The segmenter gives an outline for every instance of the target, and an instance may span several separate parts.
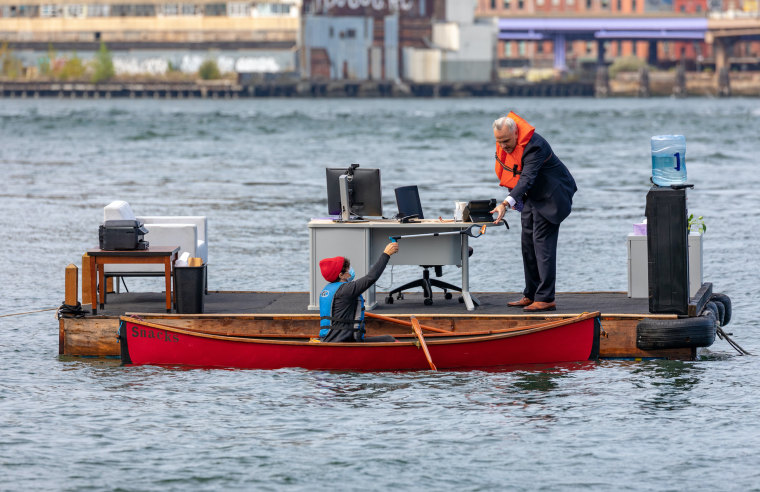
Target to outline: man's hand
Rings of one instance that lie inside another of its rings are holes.
[[[389,255],[390,256],[398,252],[399,246],[397,242],[391,242],[385,247],[384,252],[384,253]]]
[[[498,214],[496,219],[492,222],[496,225],[500,223],[504,216],[506,212],[507,208],[504,203],[499,203],[494,209],[490,211],[491,214],[496,213]]]

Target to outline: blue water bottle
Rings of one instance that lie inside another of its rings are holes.
[[[686,149],[685,137],[682,135],[660,135],[651,137],[652,167],[652,179],[653,183],[659,186],[667,186],[687,183],[686,161],[685,157]]]

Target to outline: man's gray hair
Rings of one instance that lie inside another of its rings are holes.
[[[510,131],[514,132],[516,129],[516,122],[511,118],[507,116],[503,116],[496,119],[493,123],[493,130],[502,130],[506,126]]]

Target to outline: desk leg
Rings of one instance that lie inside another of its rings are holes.
[[[104,264],[97,263],[97,268],[99,284],[99,305],[100,309],[104,309],[105,297],[106,296],[105,287]]]
[[[164,261],[165,274],[166,292],[166,312],[171,314],[172,306],[172,290],[171,279],[172,257],[167,256]]]
[[[462,234],[461,248],[462,276],[462,290],[461,294],[464,300],[464,302],[468,311],[472,311],[475,309],[475,305],[479,303],[476,298],[474,303],[469,291],[469,256],[468,235]]]
[[[97,315],[98,299],[97,274],[96,257],[94,256],[89,256],[90,270],[90,276],[89,280],[90,284],[92,314]]]

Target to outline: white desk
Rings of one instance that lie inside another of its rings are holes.
[[[341,256],[349,258],[358,278],[366,275],[390,241],[389,236],[442,232],[461,231],[474,224],[466,222],[442,221],[435,219],[423,220],[419,222],[402,224],[396,221],[334,222],[331,220],[313,219],[308,223],[310,252],[309,269],[310,286],[308,310],[319,310],[319,294],[327,283],[321,275],[318,263],[322,258]],[[475,306],[469,292],[468,247],[468,236],[464,234],[404,239],[399,241],[399,252],[390,257],[389,265],[450,265],[461,266],[462,280],[462,294],[467,310],[474,310]],[[375,285],[367,291],[365,306],[369,311],[376,306]]]

